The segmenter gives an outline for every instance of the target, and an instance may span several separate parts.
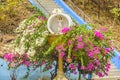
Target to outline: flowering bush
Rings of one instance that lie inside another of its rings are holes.
[[[33,67],[35,68],[42,65],[46,63],[46,68],[49,69],[51,68],[51,64],[53,61],[57,61],[58,55],[57,56],[58,52],[63,59],[64,71],[65,72],[69,70],[75,74],[77,74],[77,70],[76,72],[77,68],[79,72],[84,74],[89,73],[94,73],[101,77],[102,77],[105,75],[107,75],[110,67],[109,59],[113,56],[113,47],[108,36],[109,36],[109,33],[107,33],[106,29],[102,28],[103,29],[87,29],[86,26],[88,25],[79,25],[68,27],[63,28],[60,32],[64,34],[58,35],[53,35],[48,32],[46,28],[46,24],[47,20],[45,17],[37,15],[36,15],[26,20],[17,28],[16,32],[19,33],[18,37],[15,41],[15,46],[14,44],[15,49],[14,53],[6,53],[4,56],[5,59],[10,63],[10,67],[14,67],[18,66],[22,64],[26,65],[28,67],[31,65],[35,66]],[[52,36],[52,40],[50,39]],[[54,68],[57,68],[57,64],[56,67]]]
[[[91,30],[84,27],[86,26],[73,26],[75,27],[71,27],[71,29],[67,28],[65,28],[61,31],[64,33],[59,40],[61,39],[62,43],[60,45],[56,46],[50,47],[46,53],[44,54],[48,54],[54,50],[58,50],[56,51],[59,53],[60,53],[64,60],[64,62],[68,64],[68,68],[74,73],[76,73],[76,69],[80,70],[82,74],[91,73],[96,73],[98,76],[103,77],[104,75],[108,75],[108,73],[110,66],[109,59],[114,55],[113,52],[113,48],[112,44],[107,36],[108,35],[106,31],[107,30],[99,29]],[[55,49],[53,48],[55,47]]]

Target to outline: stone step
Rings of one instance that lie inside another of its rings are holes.
[[[110,72],[109,70],[108,76],[105,76],[101,78],[98,76],[94,74],[92,76],[92,80],[120,80],[120,70],[119,70],[115,67],[113,63],[111,63]]]
[[[52,11],[56,8],[61,8],[52,0],[38,0],[41,5],[51,14],[52,14]]]
[[[120,77],[118,76],[113,76],[115,77],[110,77],[98,78],[100,77],[96,78],[90,79],[93,80],[120,80]]]

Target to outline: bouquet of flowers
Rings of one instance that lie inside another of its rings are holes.
[[[22,64],[27,66],[28,67],[31,65],[33,65],[35,69],[36,68],[44,64],[46,64],[46,70],[50,69],[53,62],[54,61],[58,61],[58,53],[63,58],[64,72],[70,71],[71,72],[75,74],[77,74],[77,69],[80,73],[84,74],[89,73],[94,73],[101,77],[105,76],[103,75],[108,75],[108,72],[110,67],[110,63],[109,61],[112,56],[114,56],[113,50],[113,46],[111,42],[109,36],[108,38],[109,34],[106,29],[106,28],[95,29],[93,28],[92,30],[85,27],[88,25],[76,25],[69,27],[66,26],[66,27],[61,30],[62,35],[53,35],[49,33],[46,27],[47,22],[47,18],[46,18],[42,15],[35,15],[31,17],[23,22],[16,30],[17,34],[18,32],[18,37],[14,42],[14,48],[15,48],[14,52],[4,54],[4,59],[8,61],[10,65],[10,67],[17,67]],[[55,65],[56,67],[54,68],[57,68],[57,65]]]

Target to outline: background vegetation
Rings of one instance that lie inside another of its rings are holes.
[[[30,16],[35,13],[36,13],[36,11],[33,7],[29,2],[28,0],[0,0],[0,54],[4,53],[6,50],[5,44],[6,45],[8,46],[7,42],[8,43],[15,39],[16,35],[14,32],[15,29],[17,28],[21,21],[22,21]]]

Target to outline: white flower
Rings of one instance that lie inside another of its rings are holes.
[[[45,37],[50,33],[48,31],[44,31],[42,34],[43,37]]]
[[[22,37],[21,40],[22,43],[25,39],[25,37]]]
[[[20,54],[20,55],[24,54],[25,50],[22,49],[18,47],[16,49],[15,47],[15,52]]]
[[[36,41],[36,45],[41,46],[42,46],[42,45],[44,42],[45,38],[37,38]]]
[[[35,50],[32,48],[30,48],[27,53],[29,56],[34,56],[35,54]]]

